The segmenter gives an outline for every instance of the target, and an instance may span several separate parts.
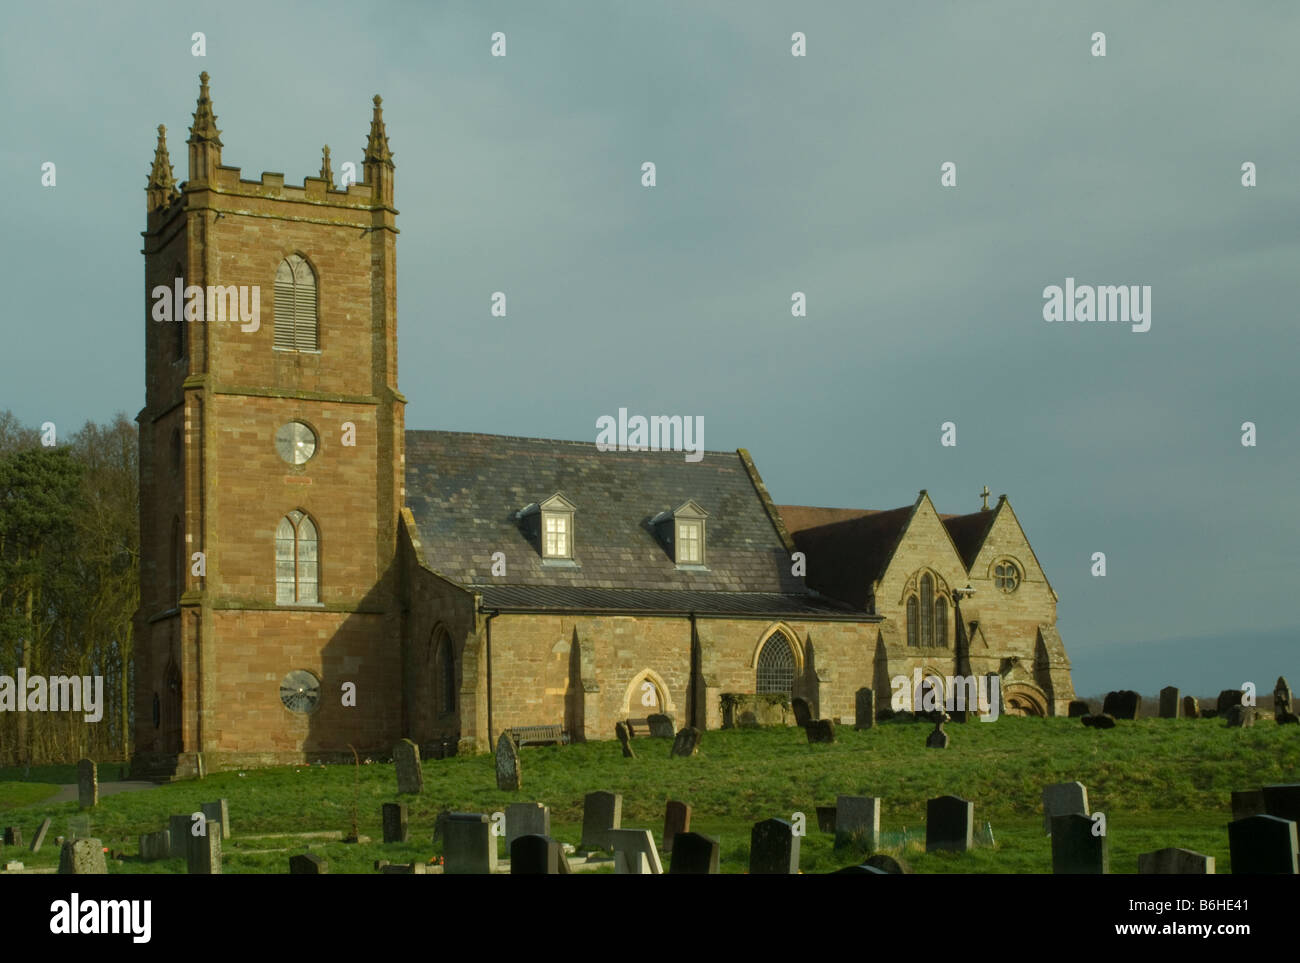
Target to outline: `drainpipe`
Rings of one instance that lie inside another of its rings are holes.
[[[492,677],[491,620],[500,614],[498,610],[494,610],[488,614],[484,624],[485,628],[486,671],[487,679],[487,712],[488,746],[490,751],[492,747],[492,738],[494,734],[493,723],[492,692],[493,692]]]

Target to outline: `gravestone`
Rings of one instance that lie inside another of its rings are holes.
[[[222,875],[222,834],[219,824],[209,820],[206,825],[206,832],[198,837],[189,832],[186,841],[187,872],[192,875]]]
[[[480,813],[450,813],[444,828],[444,873],[449,875],[462,874],[490,874],[495,870],[497,863],[497,842],[493,835],[489,815]]]
[[[97,766],[91,759],[81,759],[77,765],[79,806],[84,809],[93,808],[98,802],[98,789]]]
[[[322,857],[309,853],[293,855],[289,860],[289,873],[296,875],[316,875],[329,874],[328,861]]]
[[[229,839],[231,835],[229,824],[228,802],[225,798],[209,803],[203,803],[200,808],[207,821],[220,823],[223,839]]]
[[[894,857],[883,853],[874,854],[864,861],[864,865],[871,866],[882,870],[886,873],[899,875],[908,873],[907,865]]]
[[[30,850],[33,853],[37,853],[41,849],[47,833],[52,823],[52,819],[48,817],[43,820],[31,845]]]
[[[520,789],[522,784],[520,761],[517,747],[508,732],[502,732],[497,744],[496,755],[496,776],[498,789],[504,791],[516,791]]]
[[[64,842],[61,852],[58,873],[62,875],[107,875],[106,861],[101,840],[96,838],[80,838]]]
[[[1094,834],[1094,822],[1090,816],[1073,813],[1053,817],[1051,827],[1051,843],[1053,874],[1108,874],[1109,868],[1108,837],[1104,834]]]
[[[865,864],[846,867],[832,872],[829,874],[848,874],[871,875],[888,875],[887,871]]]
[[[1231,805],[1234,820],[1244,819],[1251,816],[1269,814],[1265,804],[1263,790],[1248,790],[1231,792]]]
[[[1182,700],[1182,717],[1190,719],[1198,719],[1200,716],[1199,702],[1195,697],[1189,696],[1184,696]]]
[[[423,775],[419,747],[409,739],[401,739],[394,748],[393,754],[397,777],[398,792],[405,794],[420,794],[423,789]]]
[[[1115,719],[1122,719],[1131,720],[1139,718],[1141,707],[1141,695],[1134,690],[1120,690],[1107,693],[1103,706],[1103,714],[1111,716]]]
[[[512,875],[558,875],[568,872],[568,863],[560,843],[543,834],[525,834],[517,837],[510,843],[510,871]]]
[[[535,802],[510,803],[505,810],[505,835],[507,852],[511,851],[515,839],[521,836],[530,835],[550,837],[550,810],[545,804]]]
[[[1226,715],[1228,728],[1248,728],[1253,726],[1257,720],[1257,711],[1256,707],[1240,705],[1229,706]]]
[[[1227,689],[1221,691],[1216,702],[1216,711],[1218,715],[1225,715],[1231,706],[1240,705],[1245,691],[1238,689]]]
[[[1207,707],[1200,710],[1200,718],[1205,719],[1212,719],[1217,717],[1218,713],[1216,708]]]
[[[834,833],[836,824],[836,806],[816,806],[817,823],[820,831],[826,833]]]
[[[171,854],[171,834],[167,829],[140,835],[139,840],[139,854],[142,861],[149,862],[169,858]]]
[[[945,712],[936,716],[935,723],[935,728],[927,735],[926,748],[947,749],[949,742],[949,735],[943,729],[944,722],[949,718]]]
[[[677,835],[675,839],[668,874],[719,874],[719,843],[716,839],[694,832],[684,832]]]
[[[1057,816],[1070,814],[1089,815],[1087,789],[1080,781],[1065,783],[1044,786],[1042,794],[1043,818],[1044,833],[1051,834],[1051,820]]]
[[[581,847],[585,849],[607,850],[612,848],[611,830],[620,829],[621,821],[622,795],[601,791],[586,794],[584,798],[584,808]]]
[[[1300,827],[1300,784],[1265,785],[1261,790],[1264,813],[1280,818],[1295,821]]]
[[[1097,715],[1085,716],[1081,718],[1082,724],[1086,727],[1102,729],[1111,729],[1115,728],[1116,724],[1115,718],[1107,714],[1099,714]]]
[[[800,837],[794,834],[792,824],[782,819],[773,818],[755,824],[751,833],[751,845],[749,857],[749,874],[798,874]]]
[[[611,831],[615,860],[615,873],[633,875],[659,875],[664,871],[650,831],[642,829],[619,829]]]
[[[672,717],[662,714],[653,714],[648,717],[649,734],[653,738],[673,738],[675,733],[675,722]]]
[[[1170,847],[1149,853],[1140,854],[1138,858],[1138,873],[1143,874],[1167,874],[1210,875],[1215,874],[1215,857],[1184,849]]]
[[[868,850],[877,848],[880,830],[881,799],[877,797],[846,795],[838,795],[836,805],[835,829],[837,842],[858,839]]]
[[[702,734],[699,730],[693,727],[685,727],[677,733],[670,751],[670,757],[689,757],[697,754]]]
[[[1228,823],[1232,874],[1298,874],[1296,822],[1269,815],[1256,815]]]
[[[1176,687],[1171,686],[1161,689],[1159,696],[1159,718],[1176,719],[1180,718],[1181,713],[1180,690]]]
[[[615,727],[616,735],[622,750],[622,754],[624,758],[636,758],[635,753],[631,745],[631,736],[628,726],[623,722],[617,722]]]
[[[972,848],[974,825],[974,803],[955,796],[949,795],[927,800],[926,821],[926,852],[941,851],[965,852]]]
[[[796,725],[801,726],[806,726],[812,719],[812,713],[808,701],[800,697],[796,697],[792,699],[791,703],[795,718]]]
[[[408,810],[405,803],[383,803],[382,810],[383,842],[387,844],[408,842],[409,837],[408,818]]]
[[[5,828],[4,833],[4,844],[10,846],[22,846],[22,833],[19,827],[10,826]]]
[[[1071,700],[1068,706],[1068,718],[1074,718],[1081,717],[1090,715],[1090,708],[1088,702],[1081,700]]]
[[[1274,709],[1275,715],[1279,713],[1290,713],[1292,709],[1292,693],[1285,677],[1279,676],[1274,689]]]
[[[380,867],[380,872],[385,875],[430,875],[428,864],[419,861],[409,864],[386,864]]]
[[[182,814],[169,816],[169,826],[170,852],[171,858],[186,858],[188,846],[187,840],[191,833],[192,820],[190,814]]]
[[[855,697],[855,717],[854,724],[856,730],[872,729],[876,723],[876,717],[874,693],[870,687],[864,687],[857,690]]]
[[[829,719],[811,720],[804,728],[808,743],[812,744],[816,743],[827,744],[835,742],[834,722]]]
[[[663,835],[663,851],[670,853],[673,847],[675,838],[678,834],[690,831],[691,807],[687,804],[679,801],[669,800],[666,805]]]

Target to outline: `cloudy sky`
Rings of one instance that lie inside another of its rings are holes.
[[[1061,600],[1059,616],[1080,691],[1172,683],[1205,692],[1293,670],[1300,625],[1293,602],[1300,506],[1296,310],[1300,275],[1300,109],[1294,70],[1300,7],[1287,3],[789,3],[660,2],[642,5],[589,3],[191,4],[25,5],[7,13],[0,45],[0,167],[6,175],[0,409],[70,428],[143,406],[143,196],[158,123],[166,123],[179,181],[200,70],[208,70],[227,163],[302,183],[330,144],[335,167],[362,157],[373,94],[381,92],[397,173],[400,376],[409,426],[594,440],[596,418],[618,411],[703,416],[707,449],[749,448],[778,502],[885,509],[909,503],[926,487],[942,512],[974,511],[982,485],[1009,496]],[[1043,321],[1043,288],[1065,282],[1151,285],[1152,329]],[[1164,640],[1195,640],[1197,659],[1171,658]],[[507,293],[508,317],[491,318],[488,299]],[[957,423],[957,447],[940,447],[942,422]],[[808,317],[791,317],[792,292],[806,292]],[[40,186],[42,162],[57,163],[57,187]],[[1241,446],[1242,422],[1257,423],[1258,447]],[[641,187],[642,162],[657,164],[657,187]],[[506,33],[507,56],[490,57],[492,32]],[[807,57],[790,56],[793,32],[807,34]],[[943,162],[956,163],[957,187],[939,185]],[[1107,577],[1090,575],[1092,553],[1106,552]],[[1257,164],[1258,187],[1241,186],[1244,162]],[[1106,33],[1106,57],[1091,56],[1093,32]],[[193,32],[206,34],[206,57],[191,55]]]

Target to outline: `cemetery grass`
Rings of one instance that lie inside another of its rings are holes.
[[[410,862],[440,855],[442,845],[430,842],[439,811],[495,812],[516,801],[543,801],[552,808],[552,835],[563,842],[579,843],[584,793],[600,789],[623,793],[623,826],[650,828],[660,846],[665,801],[676,798],[692,805],[692,829],[719,838],[723,872],[746,871],[751,824],[772,816],[806,815],[800,865],[805,872],[823,872],[860,862],[866,851],[849,841],[837,849],[833,837],[818,830],[815,806],[834,805],[836,794],[880,795],[885,848],[920,873],[1050,873],[1050,842],[1041,829],[1041,792],[1044,784],[1079,780],[1088,787],[1091,808],[1107,815],[1112,873],[1136,873],[1138,854],[1174,845],[1217,857],[1219,873],[1230,872],[1226,825],[1231,819],[1230,792],[1300,779],[1300,729],[1263,722],[1250,729],[1226,729],[1221,720],[1122,720],[1113,731],[1090,730],[1076,720],[1007,718],[992,723],[949,724],[950,748],[925,750],[927,724],[890,721],[863,733],[839,726],[835,745],[809,745],[798,727],[706,732],[696,758],[669,758],[670,740],[634,738],[635,759],[623,759],[616,740],[559,747],[525,747],[521,752],[523,789],[516,793],[498,791],[491,753],[425,762],[423,795],[398,795],[392,760],[375,758],[360,767],[358,824],[371,843],[353,844],[306,834],[345,833],[351,829],[355,766],[303,766],[211,774],[207,778],[103,798],[89,817],[92,833],[127,857],[109,872],[184,873],[182,859],[143,863],[135,858],[138,834],[165,828],[169,814],[196,812],[201,802],[228,798],[234,837],[223,844],[226,873],[284,873],[291,855],[308,850],[329,859],[331,873],[371,873],[373,861]],[[924,854],[925,801],[949,793],[974,801],[977,828],[991,822],[995,843],[964,854]],[[79,813],[76,803],[48,805],[0,795],[0,820],[33,835],[42,817],[53,817],[49,841],[40,854],[23,853],[27,866],[56,866],[58,854],[52,843]],[[407,802],[412,843],[382,844],[381,803]],[[0,770],[0,793],[26,785]]]

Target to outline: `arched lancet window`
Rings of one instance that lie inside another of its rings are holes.
[[[935,646],[945,647],[949,644],[947,638],[948,608],[946,599],[942,595],[934,602],[935,620]]]
[[[456,692],[457,694],[455,667],[455,659],[451,640],[444,631],[440,635],[438,661],[441,685],[441,712],[446,713],[454,712],[456,708]]]
[[[773,693],[781,693],[788,696],[792,694],[796,663],[792,645],[784,633],[778,631],[769,637],[760,653],[757,666],[756,694]]]
[[[286,350],[317,350],[319,345],[317,311],[317,287],[315,275],[307,261],[295,253],[283,260],[277,269],[274,285],[274,348]]]
[[[933,617],[935,613],[933,579],[927,572],[920,578],[920,590],[921,646],[931,646],[935,645]]]
[[[318,603],[318,583],[317,530],[310,518],[296,509],[280,520],[276,533],[276,571],[277,603]]]
[[[907,644],[914,647],[919,645],[919,618],[917,598],[913,595],[907,599]]]

